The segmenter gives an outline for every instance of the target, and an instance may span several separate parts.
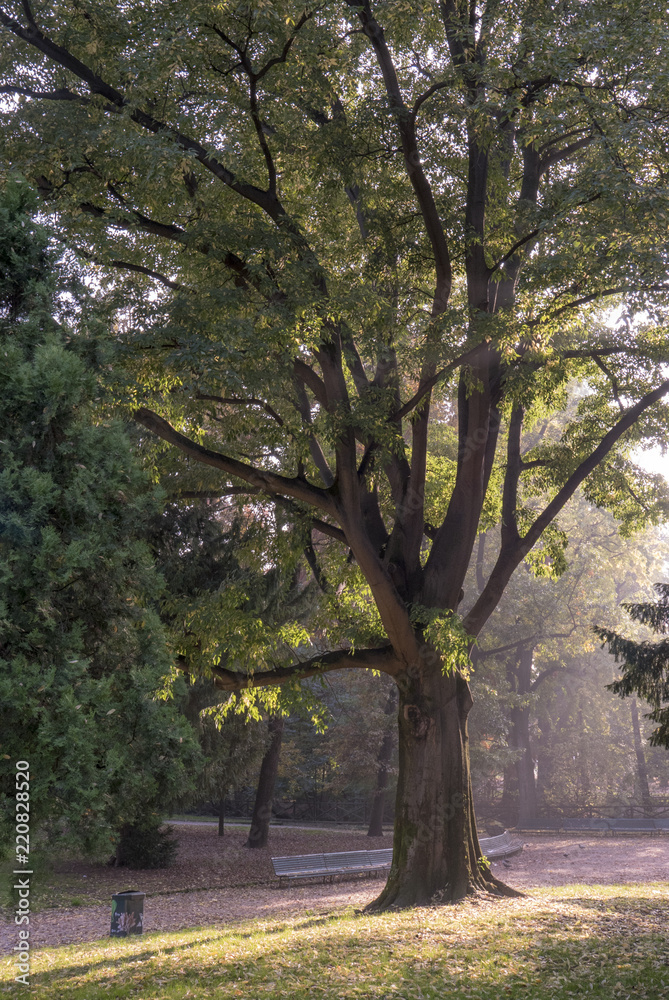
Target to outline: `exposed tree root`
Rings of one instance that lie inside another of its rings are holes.
[[[483,872],[481,876],[470,880],[464,889],[459,887],[454,891],[450,886],[429,893],[423,888],[415,884],[393,885],[389,882],[379,896],[365,907],[363,912],[371,914],[420,906],[448,905],[465,901],[469,898],[485,896],[500,898],[524,898],[526,894],[508,885],[489,872]]]

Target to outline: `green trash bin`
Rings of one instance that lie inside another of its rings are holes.
[[[141,934],[143,930],[143,908],[145,893],[134,890],[125,890],[112,896],[111,927],[110,936],[126,937],[130,934]]]

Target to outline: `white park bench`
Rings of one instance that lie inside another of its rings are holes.
[[[275,873],[282,884],[284,880],[310,878],[333,878],[338,875],[373,874],[389,870],[392,863],[392,848],[382,849],[277,857],[271,859]],[[509,857],[522,851],[522,843],[513,840],[507,831],[498,836],[480,839],[481,852],[489,861]]]

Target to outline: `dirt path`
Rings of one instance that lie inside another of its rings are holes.
[[[144,930],[161,931],[218,923],[225,924],[259,916],[331,912],[351,905],[361,908],[379,893],[382,879],[359,879],[330,884],[315,883],[279,889],[269,861],[271,855],[390,846],[390,837],[375,843],[361,834],[312,831],[277,831],[270,851],[247,851],[240,834],[218,839],[214,830],[179,830],[180,852],[178,867],[160,872],[126,872],[73,862],[61,875],[85,885],[89,905],[44,910],[31,916],[31,945],[40,947],[96,940],[109,934],[110,902],[95,902],[132,883],[146,892]],[[523,836],[524,851],[507,862],[497,862],[493,869],[504,880],[520,889],[575,883],[621,883],[666,881],[669,876],[669,837],[571,838]],[[16,929],[11,921],[0,922],[0,954],[10,953],[16,941]]]

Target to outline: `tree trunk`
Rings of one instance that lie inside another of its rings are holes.
[[[225,799],[221,798],[219,802],[218,811],[218,836],[220,837],[224,836],[225,828]]]
[[[582,805],[592,806],[592,791],[591,787],[588,745],[589,739],[582,710],[578,711],[578,730],[579,734],[578,747],[579,779],[579,795]]]
[[[630,701],[635,751],[637,763],[637,783],[643,808],[644,815],[649,816],[652,812],[652,801],[650,793],[648,778],[648,774],[640,728],[637,704],[636,698],[632,697]]]
[[[520,710],[519,730],[518,734],[519,748],[523,751],[516,764],[518,779],[518,824],[522,825],[535,818],[537,814],[537,800],[534,761],[530,743],[529,720],[529,709]]]
[[[383,817],[385,802],[385,796],[388,780],[388,770],[392,757],[395,739],[394,731],[390,730],[385,733],[382,740],[377,760],[377,774],[376,787],[373,799],[367,837],[383,837]],[[390,691],[384,712],[385,717],[392,715],[396,709],[398,695],[394,686]]]
[[[380,896],[366,908],[375,912],[389,908],[457,901],[478,889],[504,895],[518,895],[493,876],[488,866],[478,862],[481,857],[471,795],[467,727],[467,718],[472,702],[468,684],[457,674],[443,675],[440,657],[428,647],[423,647],[420,663],[399,677],[399,769],[392,866],[386,886]]]
[[[516,825],[518,820],[518,776],[516,762],[514,761],[504,768],[503,777],[502,794],[499,809],[500,814],[505,825],[510,827]],[[513,748],[513,731],[511,728],[508,738],[510,747]]]
[[[515,764],[518,780],[518,821],[521,825],[536,817],[537,811],[537,799],[534,758],[532,750],[530,732],[530,706],[528,701],[532,687],[532,674],[534,647],[529,645],[520,649],[516,669],[518,694],[525,701],[513,709],[514,746],[521,752]]]
[[[248,839],[244,845],[249,848],[262,848],[267,845],[274,792],[278,768],[284,723],[284,716],[271,716],[268,721],[268,729],[270,736],[270,742],[267,750],[262,760]]]
[[[538,804],[535,771],[535,765],[530,736],[530,707],[528,701],[532,688],[533,645],[519,648],[516,657],[507,662],[507,677],[513,694],[523,699],[519,704],[513,704],[509,711],[510,720],[509,745],[518,752],[517,759],[504,771],[504,789],[502,799],[503,815],[510,824],[523,824],[536,817]]]
[[[537,750],[537,799],[544,808],[548,807],[554,783],[554,765],[552,745],[552,725],[549,717],[545,712],[538,715],[538,723],[540,734]]]

